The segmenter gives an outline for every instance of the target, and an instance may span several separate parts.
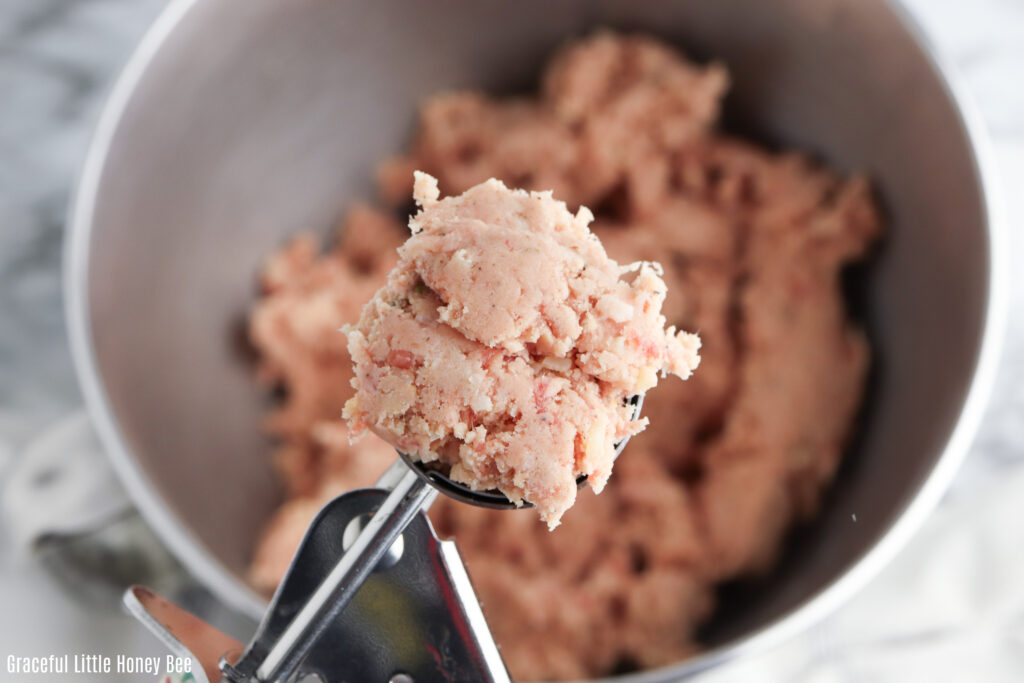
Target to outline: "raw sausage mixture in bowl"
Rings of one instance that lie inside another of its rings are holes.
[[[491,177],[524,189],[551,191],[573,209],[587,205],[596,215],[592,227],[616,262],[661,262],[669,292],[663,310],[669,325],[701,335],[701,366],[687,382],[667,382],[650,392],[642,409],[652,425],[630,442],[601,496],[585,489],[553,533],[533,514],[486,510],[439,498],[430,513],[438,534],[455,537],[503,655],[516,681],[575,679],[671,664],[697,651],[696,629],[713,611],[716,584],[765,571],[772,565],[787,529],[813,516],[851,436],[871,356],[865,336],[849,318],[840,282],[844,267],[863,259],[882,229],[867,179],[836,173],[798,150],[772,150],[720,130],[719,105],[729,86],[729,71],[721,64],[698,65],[663,43],[643,35],[598,33],[565,46],[553,56],[532,96],[496,97],[477,91],[441,92],[423,102],[411,147],[405,155],[383,161],[378,169],[379,201],[350,207],[333,245],[302,235],[269,256],[261,277],[262,295],[250,315],[249,334],[260,354],[259,377],[283,395],[265,424],[279,444],[274,460],[289,496],[266,528],[250,569],[252,583],[272,592],[318,507],[340,492],[372,483],[395,458],[393,449],[372,434],[353,444],[339,415],[352,393],[352,361],[339,328],[357,322],[362,307],[384,283],[405,237],[414,169],[436,176],[443,194],[455,195]]]

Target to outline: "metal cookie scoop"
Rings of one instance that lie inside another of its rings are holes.
[[[475,492],[401,453],[373,488],[346,492],[326,505],[314,519],[254,638],[239,655],[223,653],[217,664],[225,682],[240,683],[292,681],[315,675],[326,681],[357,681],[361,683],[421,683],[431,681],[484,683],[510,681],[453,542],[438,540],[425,514],[439,490],[462,502],[505,510],[516,506],[498,491]],[[191,652],[207,671],[211,666],[207,639],[190,643],[171,617],[166,601],[140,600],[140,589],[132,589],[124,597],[130,611],[167,643]],[[632,419],[638,419],[643,396],[634,396]],[[615,445],[616,458],[624,448],[628,438]]]

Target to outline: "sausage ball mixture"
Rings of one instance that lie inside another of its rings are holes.
[[[571,208],[590,206],[595,217],[592,228],[615,261],[660,261],[668,291],[662,310],[669,324],[701,334],[701,368],[686,382],[670,382],[650,394],[643,407],[652,426],[631,440],[600,497],[585,489],[553,534],[534,514],[486,510],[440,498],[430,513],[440,536],[455,536],[504,658],[516,680],[578,679],[670,664],[695,652],[694,630],[712,612],[716,583],[761,572],[772,564],[786,529],[814,514],[823,490],[833,476],[861,400],[869,352],[864,336],[848,319],[840,284],[843,267],[862,258],[881,228],[866,179],[842,177],[795,151],[771,151],[721,132],[715,126],[729,74],[721,65],[695,65],[667,46],[646,37],[600,34],[567,46],[553,57],[536,96],[498,99],[479,92],[444,93],[424,102],[411,151],[382,165],[378,177],[389,212],[359,206],[348,212],[337,247],[322,255],[315,240],[302,236],[270,259],[263,274],[264,294],[251,315],[252,339],[262,354],[261,376],[286,394],[267,422],[281,445],[276,457],[289,498],[269,525],[253,561],[253,583],[272,591],[317,508],[337,492],[372,482],[396,456],[372,434],[352,446],[338,415],[353,393],[351,361],[340,326],[357,323],[361,307],[386,280],[404,236],[398,210],[407,208],[414,168],[435,175],[444,194],[459,194],[493,176],[514,187],[552,191]]]
[[[638,263],[623,267],[611,259],[588,227],[593,215],[583,206],[574,215],[548,192],[512,190],[493,178],[457,196],[440,199],[436,179],[416,171],[415,198],[421,209],[408,223],[413,234],[399,250],[399,263],[354,325],[345,328],[354,365],[356,394],[343,408],[354,439],[371,430],[414,459],[445,470],[452,479],[480,491],[497,489],[517,505],[530,501],[552,530],[577,497],[577,479],[586,476],[594,493],[601,493],[611,473],[617,443],[643,430],[646,420],[633,420],[630,400],[656,385],[659,371],[687,378],[699,362],[697,336],[666,327],[660,311],[667,291],[658,264]]]

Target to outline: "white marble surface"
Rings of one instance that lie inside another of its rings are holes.
[[[61,239],[68,197],[104,94],[124,59],[162,5],[164,0],[1,0],[0,5],[0,479],[29,439],[48,423],[80,405],[65,339],[60,284]],[[1024,639],[1014,634],[1017,657],[1002,658],[996,668],[974,669],[981,677],[961,678],[966,671],[951,665],[944,674],[924,676],[925,663],[947,660],[952,646],[919,638],[887,641],[886,652],[900,664],[863,666],[843,662],[846,633],[856,633],[856,619],[901,572],[924,571],[922,563],[958,533],[972,539],[998,538],[1004,519],[996,514],[970,516],[978,501],[1024,499],[1024,279],[1024,159],[1024,0],[907,0],[910,9],[959,70],[980,108],[994,143],[995,159],[1003,182],[1010,232],[1012,292],[1009,331],[996,388],[975,446],[937,517],[874,586],[824,626],[829,638],[814,645],[815,657],[835,663],[829,667],[759,665],[746,673],[760,680],[840,681],[1024,680]],[[87,612],[50,583],[29,558],[16,554],[0,527],[0,654],[115,650],[142,654],[162,651],[159,645],[124,617]],[[900,596],[900,613],[915,615],[920,631],[928,634],[937,594],[929,590],[914,591],[913,582]],[[1024,555],[989,549],[994,562],[1013,563],[1001,569],[1015,578]],[[951,624],[948,610],[934,628],[967,629],[971,616],[955,612]]]
[[[81,403],[67,347],[61,298],[60,257],[67,202],[106,90],[141,34],[162,6],[163,0],[1,0],[0,5],[0,484],[14,458],[31,438],[52,421],[77,408]],[[0,655],[30,656],[83,652],[122,652],[132,655],[163,654],[163,646],[121,614],[86,608],[43,573],[30,557],[13,550],[8,530],[0,523]],[[49,680],[46,676],[25,677],[8,675],[4,661],[0,661],[0,680]],[[104,677],[82,675],[71,680],[140,680],[136,677]]]

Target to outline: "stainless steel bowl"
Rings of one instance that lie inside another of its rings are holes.
[[[735,77],[728,118],[765,141],[811,149],[838,167],[865,170],[876,180],[889,220],[889,234],[864,286],[863,307],[878,358],[863,428],[817,521],[796,539],[777,570],[753,589],[732,597],[707,635],[708,654],[663,670],[623,677],[632,681],[666,681],[796,632],[844,601],[900,547],[942,493],[969,445],[992,377],[1000,325],[999,239],[977,124],[934,55],[902,12],[884,0],[624,0],[376,2],[349,0],[174,0],[143,42],[112,94],[86,164],[69,231],[66,279],[71,338],[82,386],[106,447],[141,510],[177,556],[227,604],[256,616],[264,603],[241,579],[254,539],[279,497],[258,425],[266,401],[254,384],[241,340],[259,263],[290,234],[303,228],[329,229],[349,200],[370,196],[373,164],[406,144],[418,99],[438,89],[475,86],[498,92],[530,88],[544,60],[566,38],[602,26],[650,31],[697,55],[725,60]]]

